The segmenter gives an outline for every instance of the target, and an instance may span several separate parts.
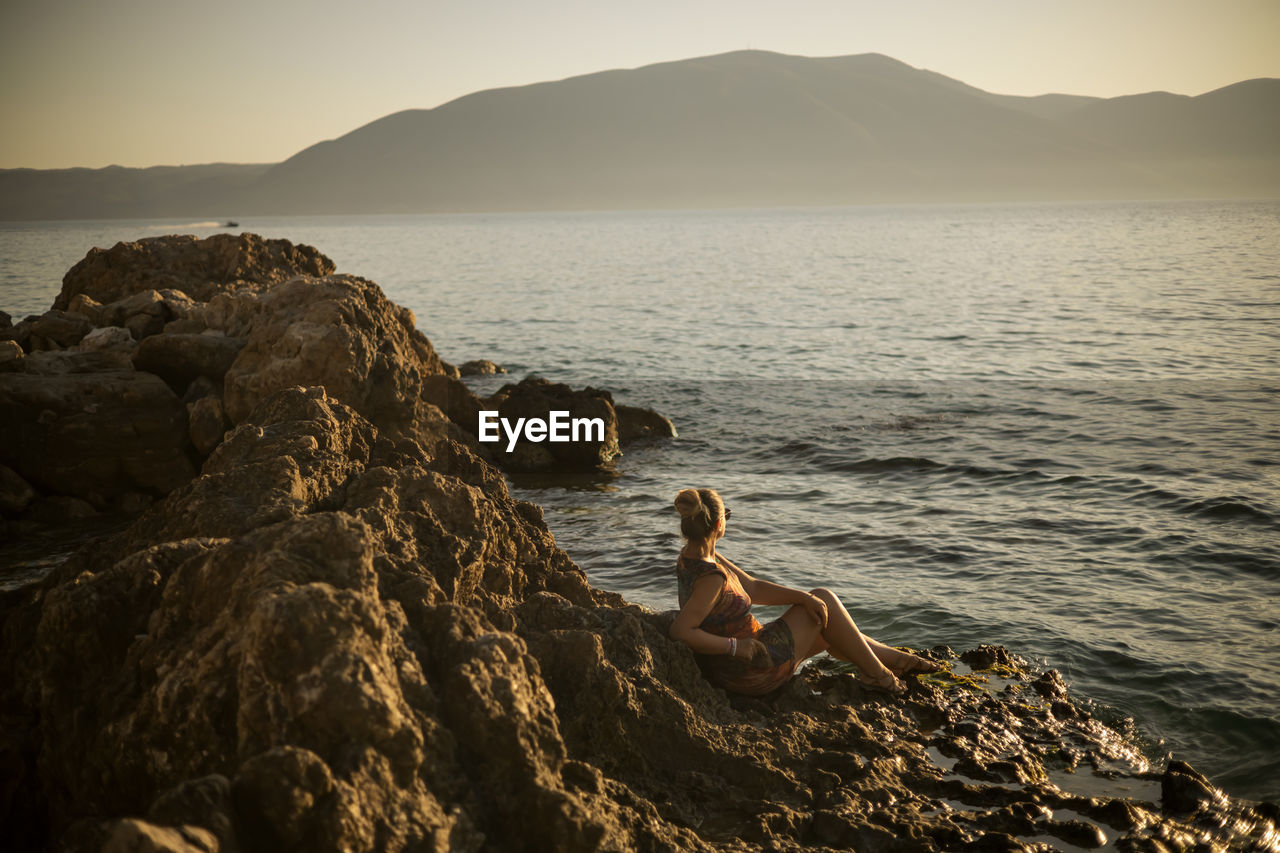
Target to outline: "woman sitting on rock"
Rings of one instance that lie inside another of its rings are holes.
[[[859,666],[864,686],[896,695],[906,690],[899,677],[914,672],[933,672],[942,668],[940,664],[887,646],[862,634],[838,598],[825,587],[806,592],[755,579],[716,551],[716,542],[724,536],[729,513],[717,492],[710,489],[684,489],[677,494],[674,504],[681,517],[680,530],[686,541],[677,560],[678,596],[681,609],[668,631],[671,637],[687,644],[699,657],[705,673],[714,684],[735,693],[761,696],[788,682],[800,662],[823,651]],[[751,604],[792,605],[781,617],[762,626],[750,613]]]

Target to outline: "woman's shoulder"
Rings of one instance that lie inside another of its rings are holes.
[[[690,557],[680,554],[677,558],[677,571],[680,576],[690,581],[696,580],[706,574],[713,573],[727,576],[726,570],[718,562],[694,557]]]

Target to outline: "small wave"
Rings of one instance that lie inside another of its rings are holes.
[[[828,462],[822,465],[825,470],[849,473],[879,473],[914,472],[940,469],[946,467],[944,464],[924,457],[892,457],[888,458],[869,458],[852,461],[838,461]]]
[[[1231,520],[1242,520],[1274,525],[1277,520],[1274,515],[1256,507],[1241,497],[1226,496],[1197,501],[1180,509],[1184,512],[1208,518]]]
[[[222,223],[217,221],[201,221],[182,224],[157,225],[149,226],[147,230],[165,232],[172,232],[180,229],[197,228],[218,228],[222,227]]]

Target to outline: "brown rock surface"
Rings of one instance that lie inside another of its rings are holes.
[[[245,339],[232,337],[217,332],[210,334],[171,333],[153,335],[141,341],[133,358],[134,368],[158,375],[179,394],[185,393],[187,386],[198,377],[205,376],[219,380],[227,373],[246,343]]]
[[[333,263],[312,247],[293,244],[284,240],[268,240],[252,234],[219,234],[202,240],[189,236],[170,236],[118,243],[110,249],[93,249],[64,276],[62,289],[54,304],[54,308],[66,310],[75,296],[82,294],[104,305],[149,290],[176,290],[199,302],[206,302],[219,293],[279,283],[300,275],[321,276],[333,272]]]
[[[670,420],[652,409],[615,403],[614,407],[618,421],[618,433],[620,443],[653,438],[674,438],[678,433]]]
[[[187,453],[190,447],[185,406],[162,381],[152,375],[119,368],[56,375],[27,372],[0,376],[0,462],[12,468],[41,493],[81,497],[98,509],[109,509],[114,499],[132,490],[164,495],[196,474]]]
[[[459,365],[459,372],[462,377],[472,376],[504,374],[508,372],[504,367],[496,363],[486,359],[478,359],[469,361]]]
[[[384,430],[410,433],[419,428],[424,416],[419,399],[423,378],[444,373],[443,364],[425,337],[416,330],[413,313],[388,301],[374,282],[352,276],[334,275],[321,278],[295,279],[269,289],[250,305],[229,307],[225,314],[205,315],[210,326],[247,339],[247,343],[225,375],[225,403],[229,420],[239,424],[259,401],[276,390],[295,385],[323,385],[331,395],[356,409]],[[248,315],[248,330],[239,331]]]

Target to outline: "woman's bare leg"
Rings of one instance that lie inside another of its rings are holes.
[[[828,589],[820,588],[809,592],[823,600],[828,609],[828,628],[826,634],[830,635],[833,625],[847,625],[877,659],[882,664],[898,676],[911,672],[930,672],[939,669],[940,665],[919,656],[895,649],[861,633],[850,615],[837,596]],[[843,659],[852,661],[865,671],[870,672],[857,661],[843,655],[840,643],[832,642],[830,652]]]
[[[826,589],[817,589],[810,593],[824,600],[828,609],[827,627],[821,631],[808,610],[798,605],[791,607],[782,617],[791,628],[797,651],[806,649],[806,658],[827,650],[836,657],[854,663],[866,675],[877,682],[888,681],[893,674],[873,649],[836,596]],[[897,656],[903,654],[892,649],[888,650]],[[896,685],[895,677],[889,686]]]

